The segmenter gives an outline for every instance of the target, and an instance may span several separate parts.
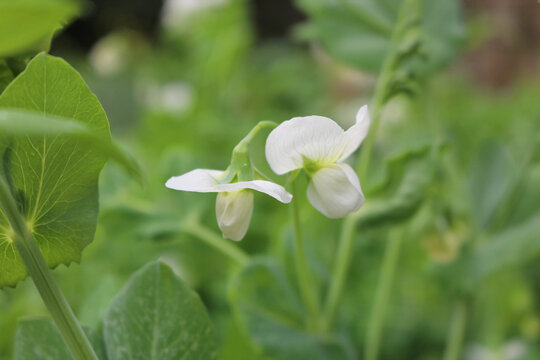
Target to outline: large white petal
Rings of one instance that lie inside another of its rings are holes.
[[[287,192],[285,188],[275,183],[269,181],[261,180],[254,180],[252,181],[243,181],[225,184],[220,184],[216,186],[216,190],[220,192],[225,191],[229,192],[244,189],[250,189],[265,193],[273,197],[279,201],[283,203],[288,203],[292,200],[292,195]]]
[[[342,139],[344,131],[336,122],[328,118],[319,116],[308,116],[306,117],[297,117],[282,123],[271,132],[267,138],[265,151],[267,160],[273,171],[278,174],[283,174],[296,169],[303,167],[304,162],[304,158],[317,163],[331,163],[339,160],[343,150]]]
[[[217,192],[216,187],[218,184],[218,179],[224,175],[224,171],[204,169],[196,169],[180,176],[172,177],[165,183],[166,187],[176,190],[198,192]]]
[[[312,177],[307,190],[308,199],[315,208],[329,218],[340,218],[344,217],[350,213],[357,211],[366,201],[361,189],[358,177],[352,168],[344,162],[327,166],[316,172]]]
[[[218,194],[216,202],[216,215],[218,224],[222,232],[223,237],[231,239],[239,242],[245,235],[249,226],[253,210],[253,192],[245,190],[239,190],[241,191],[227,192],[222,192]]]
[[[363,105],[358,111],[356,117],[356,121],[355,125],[351,126],[344,134],[343,141],[343,150],[340,159],[341,161],[351,155],[360,145],[367,135],[369,129],[370,123],[370,119],[367,105]]]

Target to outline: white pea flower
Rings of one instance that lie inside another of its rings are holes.
[[[274,129],[267,138],[266,147],[266,159],[274,172],[281,175],[294,170],[303,168],[310,177],[307,193],[309,201],[316,209],[329,218],[340,218],[358,210],[365,203],[365,198],[361,189],[358,177],[352,168],[347,164],[342,162],[356,150],[367,135],[370,121],[367,106],[363,106],[357,113],[355,124],[345,131],[335,122],[329,118],[318,116],[297,117],[284,122]]]
[[[251,190],[254,190],[265,193],[283,203],[289,203],[293,197],[283,187],[270,181],[260,180],[242,181],[226,183],[220,183],[227,177],[227,171],[212,170],[206,169],[196,169],[180,176],[170,178],[166,183],[166,187],[176,190],[198,192],[217,192],[216,211],[217,220],[224,237],[237,241],[241,240],[245,235],[249,226],[253,210],[253,194]]]

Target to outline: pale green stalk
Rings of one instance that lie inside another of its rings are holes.
[[[299,209],[298,204],[298,194],[296,181],[292,181],[291,183],[293,199],[291,203],[291,215],[294,231],[295,263],[298,283],[301,295],[307,311],[306,326],[310,331],[317,330],[318,326],[319,313],[320,309],[319,301],[311,274],[308,265],[305,252]]]
[[[394,69],[398,60],[399,54],[397,50],[399,43],[399,37],[407,21],[407,17],[406,10],[412,0],[403,0],[399,13],[398,21],[393,31],[391,43],[390,51],[384,61],[382,68],[376,87],[371,109],[371,123],[368,134],[362,146],[362,151],[357,164],[358,173],[360,181],[365,181],[371,158],[371,154],[375,141],[383,107],[387,99]],[[332,326],[334,315],[346,281],[346,275],[349,269],[352,258],[352,253],[354,249],[355,229],[359,215],[356,213],[346,217],[343,223],[341,231],[341,236],[335,260],[333,272],[328,295],[324,309],[323,328],[327,330]]]
[[[261,121],[255,125],[252,129],[241,141],[237,146],[241,146],[244,144],[248,144],[253,140],[260,130],[267,128],[271,128],[272,129],[276,127],[277,125],[275,122],[271,121]]]
[[[466,305],[464,300],[458,300],[455,306],[452,316],[451,320],[450,327],[447,339],[445,352],[443,360],[457,360],[461,359],[461,352],[466,328],[466,324],[467,310]]]
[[[366,337],[365,360],[377,360],[380,346],[383,327],[386,316],[391,290],[393,280],[399,257],[400,247],[402,239],[399,230],[396,229],[391,232],[390,236],[387,240],[386,248],[384,254],[383,263],[374,300],[371,316],[368,326]]]
[[[341,231],[341,236],[339,240],[339,244],[336,256],[336,262],[333,271],[332,280],[326,301],[323,315],[322,326],[323,331],[327,331],[330,329],[334,313],[338,305],[343,288],[353,252],[353,245],[354,229],[356,225],[356,216],[349,216],[345,218]]]
[[[34,237],[30,231],[24,219],[20,213],[6,181],[0,175],[0,207],[7,218],[15,234],[11,240],[19,253],[26,268],[54,321],[68,348],[75,360],[94,360],[98,359],[92,347],[50,271]]]
[[[323,322],[324,328],[328,330],[332,324],[335,311],[342,293],[354,248],[354,244],[355,228],[359,217],[357,212],[346,217],[342,225],[340,239],[335,260],[333,272],[328,295],[325,305]],[[369,132],[362,147],[362,151],[357,165],[360,181],[364,180],[367,172],[380,118],[385,95],[389,84],[390,74],[390,61],[387,60],[386,65],[383,69],[382,73],[377,84],[371,112],[371,123]]]

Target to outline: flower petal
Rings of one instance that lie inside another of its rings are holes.
[[[343,151],[341,155],[340,160],[344,159],[351,155],[360,145],[367,135],[369,129],[370,123],[370,119],[367,105],[363,105],[358,111],[356,117],[356,121],[355,125],[351,126],[344,134],[343,141]]]
[[[217,181],[225,175],[225,171],[202,169],[196,169],[180,176],[170,178],[166,183],[166,187],[177,190],[199,192],[232,192],[244,189],[250,189],[265,193],[283,203],[288,203],[292,200],[292,195],[286,191],[284,187],[272,182],[263,180],[244,181],[231,183],[221,184]]]
[[[224,184],[220,184],[216,186],[217,191],[221,192],[224,191],[235,191],[243,189],[250,189],[265,193],[266,194],[271,196],[279,201],[283,203],[289,203],[292,199],[292,195],[287,192],[285,188],[275,183],[269,181],[261,180],[254,180],[252,181],[244,181],[232,183]]]
[[[307,195],[310,202],[315,208],[329,218],[340,218],[344,217],[350,213],[357,211],[365,202],[365,198],[362,192],[358,178],[353,169],[348,165],[344,163],[339,163],[327,166],[321,169],[314,174],[308,186]]]
[[[308,116],[306,117],[297,117],[282,123],[269,134],[266,143],[266,157],[269,164],[273,171],[278,174],[283,174],[296,169],[303,167],[305,159],[318,163],[328,164],[339,160],[342,153],[342,139],[344,131],[338,124],[329,118],[318,116]]]
[[[253,191],[241,190],[240,191],[226,192],[220,192],[217,197],[216,202],[216,215],[218,224],[222,232],[223,237],[231,239],[239,242],[245,235],[248,229],[253,211]]]
[[[165,183],[166,187],[176,190],[198,192],[217,192],[216,187],[218,184],[218,179],[224,175],[224,171],[204,169],[196,169],[180,176],[172,177]]]

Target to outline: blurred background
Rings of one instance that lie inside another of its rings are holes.
[[[53,40],[51,53],[66,58],[83,76],[107,111],[113,135],[131,150],[148,175],[148,185],[143,189],[114,165],[107,165],[100,179],[101,212],[95,241],[84,251],[82,264],[60,267],[54,272],[81,322],[99,328],[99,321],[110,300],[133,272],[153,259],[163,258],[199,293],[210,311],[222,349],[221,359],[261,359],[232,315],[227,296],[229,278],[236,271],[229,261],[181,225],[189,218],[217,234],[213,195],[175,192],[164,187],[167,178],[198,168],[226,169],[233,146],[260,120],[284,121],[293,117],[314,114],[328,116],[345,127],[352,125],[357,108],[370,102],[385,53],[384,30],[395,23],[398,1],[252,0],[87,0],[80,15]],[[362,353],[366,328],[373,304],[389,227],[397,228],[403,238],[384,332],[381,359],[418,360],[441,359],[456,298],[468,305],[463,360],[517,360],[540,359],[540,157],[538,151],[540,115],[540,4],[534,0],[465,0],[461,2],[433,2],[434,31],[448,25],[447,31],[433,42],[445,59],[419,81],[421,89],[396,96],[384,109],[369,177],[362,185],[368,190],[390,174],[388,191],[376,199],[380,204],[401,198],[407,172],[427,172],[416,165],[391,166],[406,158],[419,158],[423,148],[435,144],[442,149],[438,158],[423,161],[431,174],[412,209],[404,206],[402,218],[360,226],[345,296],[338,311],[337,333],[342,333],[353,352]],[[251,228],[239,246],[251,254],[276,256],[290,271],[292,250],[287,207],[258,194]],[[0,359],[10,359],[18,319],[47,313],[31,281],[26,280],[15,288],[0,291]],[[310,263],[322,289],[327,289],[340,223],[325,218],[306,204],[303,213]],[[272,174],[264,160],[264,135],[252,145],[257,166],[266,174]],[[365,14],[373,15],[367,27]]]

